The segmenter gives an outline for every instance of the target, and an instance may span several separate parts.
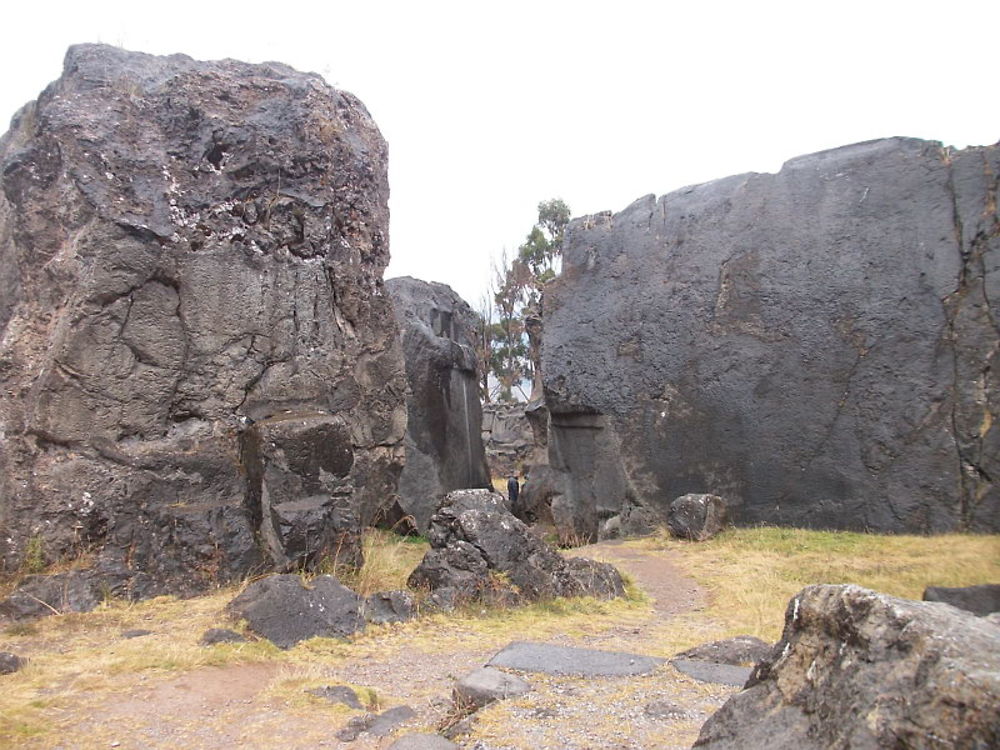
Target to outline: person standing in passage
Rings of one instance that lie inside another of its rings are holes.
[[[510,511],[516,515],[516,510],[520,487],[518,478],[513,475],[508,478],[507,487]]]

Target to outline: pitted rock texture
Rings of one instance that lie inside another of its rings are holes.
[[[185,56],[153,57],[97,44],[70,48],[62,77],[18,113],[0,145],[0,557],[8,568],[19,564],[34,537],[49,560],[86,548],[99,550],[99,566],[121,576],[149,573],[145,594],[191,592],[259,570],[309,559],[342,531],[350,533],[391,504],[402,459],[405,378],[392,310],[380,279],[388,260],[386,146],[360,101],[326,85],[321,78],[274,63],[197,62]],[[333,435],[337,458],[315,437],[324,430]]]
[[[402,276],[385,281],[400,329],[408,384],[407,401],[408,419],[404,442],[406,462],[399,479],[397,520],[408,516],[419,533],[425,533],[431,518],[447,493],[455,489],[484,488],[491,484],[482,438],[482,408],[479,400],[475,313],[449,286]]]
[[[695,746],[715,750],[758,747],[804,750],[835,748],[987,748],[1000,746],[1000,626],[943,604],[902,600],[855,586],[814,585],[803,590],[789,602],[782,639],[755,668],[745,690],[735,695],[705,723]]]
[[[432,547],[408,579],[410,586],[428,588],[436,597],[431,601],[446,608],[462,602],[478,599],[514,604],[562,596],[590,596],[605,599],[625,596],[624,582],[619,572],[612,565],[583,558],[565,558],[533,534],[526,525],[507,510],[503,497],[489,490],[458,490],[448,494],[438,512],[432,517],[427,536]]]
[[[663,522],[670,500],[686,493],[711,493],[727,498],[736,522],[890,531],[999,530],[1000,517],[1000,391],[996,386],[1000,352],[1000,223],[997,206],[1000,149],[996,146],[953,151],[931,142],[893,137],[793,159],[776,174],[744,174],[637,201],[623,211],[575,219],[566,230],[562,274],[546,288],[543,366],[546,404],[550,412],[549,458],[562,480],[562,492],[553,495],[552,515],[579,535],[594,537],[606,517],[645,516],[649,525]]]

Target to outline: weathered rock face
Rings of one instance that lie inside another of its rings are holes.
[[[755,669],[744,691],[732,697],[703,727],[695,746],[716,750],[757,747],[804,750],[832,748],[988,748],[1000,746],[1000,625],[945,605],[901,600],[854,586],[817,585],[806,588],[789,602],[782,639]]]
[[[1000,397],[995,374],[1000,363],[1000,223],[997,206],[1000,147],[943,150],[938,143],[890,138],[797,158],[775,175],[745,174],[638,201],[620,213],[578,218],[567,228],[562,275],[546,288],[543,369],[550,424],[549,461],[563,476],[564,488],[552,515],[572,518],[577,532],[593,535],[604,518],[645,506],[664,516],[669,501],[688,492],[717,494],[732,502],[736,522],[893,531],[1000,530]]]
[[[406,464],[399,479],[399,516],[411,516],[414,524],[421,533],[425,532],[431,517],[447,493],[456,489],[489,487],[490,479],[482,439],[482,409],[479,399],[474,312],[449,286],[401,276],[386,282],[400,329],[409,389],[407,397],[408,418],[405,439]]]
[[[95,44],[70,48],[62,77],[17,115],[0,148],[0,555],[7,566],[18,565],[31,538],[38,538],[49,559],[87,547],[100,549],[98,566],[116,575],[151,574],[147,593],[194,591],[266,566],[282,567],[345,541],[392,500],[402,457],[405,381],[392,311],[380,278],[388,260],[386,147],[360,101],[281,64],[200,63],[183,56],[153,57]]]
[[[491,403],[483,406],[483,439],[492,476],[503,477],[521,473],[527,463],[531,462],[535,446],[535,442],[532,426],[525,412],[526,404]]]

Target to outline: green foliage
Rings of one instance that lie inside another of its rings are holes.
[[[523,383],[533,380],[540,364],[540,342],[528,326],[529,319],[541,319],[542,287],[557,276],[560,268],[564,232],[570,218],[570,209],[560,198],[538,203],[538,219],[512,259],[504,253],[499,264],[494,266],[491,296],[481,307],[480,356],[486,367],[481,387],[483,400],[514,401],[516,390],[526,399]]]

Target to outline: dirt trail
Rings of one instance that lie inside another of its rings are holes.
[[[455,679],[478,667],[512,639],[510,631],[498,636],[456,631],[453,647],[444,635],[431,642],[388,641],[378,656],[365,655],[314,668],[272,662],[201,668],[160,680],[149,674],[121,676],[120,692],[86,698],[62,723],[67,729],[55,744],[47,740],[37,746],[67,748],[115,747],[128,748],[339,747],[386,748],[392,740],[361,735],[354,743],[341,743],[334,735],[356,713],[303,695],[301,689],[287,688],[288,680],[303,676],[368,687],[389,698],[387,706],[406,702],[419,716],[408,724],[414,731],[433,731],[450,713],[450,692]],[[695,682],[665,665],[642,677],[586,679],[526,675],[534,690],[523,699],[498,703],[480,712],[471,735],[455,739],[461,746],[483,750],[505,748],[672,748],[690,747],[701,724],[734,690]],[[630,575],[651,598],[650,611],[634,620],[582,635],[557,634],[544,640],[565,644],[656,653],[658,628],[678,614],[696,612],[707,603],[707,594],[673,562],[668,552],[646,551],[616,543],[602,543],[570,552],[611,562]],[[532,639],[532,632],[514,633],[514,639]]]
[[[707,603],[707,594],[695,581],[684,573],[674,561],[672,555],[665,551],[652,553],[625,546],[622,542],[611,541],[595,544],[564,552],[570,556],[591,557],[612,563],[631,576],[645,593],[651,598],[654,611],[661,616],[673,616],[684,612],[703,609]]]

